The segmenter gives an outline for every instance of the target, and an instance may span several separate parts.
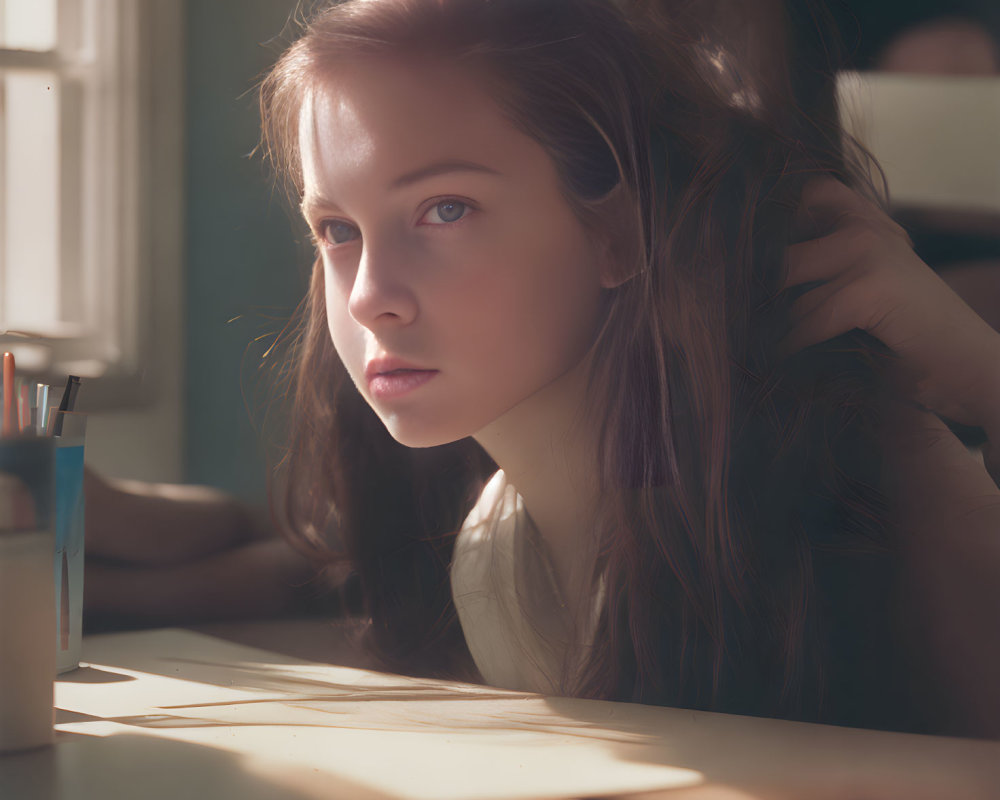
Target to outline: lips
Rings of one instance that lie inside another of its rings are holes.
[[[384,357],[374,359],[368,363],[364,372],[371,396],[377,399],[389,399],[408,393],[426,383],[438,374],[438,370],[424,368],[395,358]]]
[[[379,357],[368,362],[365,369],[365,379],[369,382],[377,376],[401,372],[436,372],[436,371],[392,357]]]

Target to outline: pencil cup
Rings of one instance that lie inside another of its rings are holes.
[[[55,598],[52,565],[54,549],[54,448],[52,439],[41,437],[26,438],[0,438],[0,752],[26,749],[51,743],[53,738],[53,684],[57,654],[52,646],[52,631],[55,625]]]
[[[54,439],[56,447],[55,454],[55,555],[54,570],[55,588],[57,673],[63,673],[79,667],[82,632],[82,620],[85,524],[83,482],[86,421],[86,414],[52,411],[56,418],[54,429],[61,432]]]

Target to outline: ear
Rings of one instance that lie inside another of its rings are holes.
[[[633,197],[619,184],[594,206],[593,211],[599,231],[596,235],[597,244],[600,249],[600,280],[602,288],[614,289],[626,282],[644,269],[644,248],[641,238],[639,211]]]

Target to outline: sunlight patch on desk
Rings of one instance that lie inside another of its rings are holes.
[[[70,712],[96,718],[57,725],[60,732],[102,736],[128,733],[226,750],[249,772],[266,774],[289,769],[321,774],[372,790],[375,796],[416,800],[550,798],[612,795],[703,784],[701,772],[669,763],[669,752],[621,726],[610,729],[555,713],[541,696],[486,687],[388,675],[354,669],[302,663],[282,663],[282,657],[183,631],[167,630],[87,638],[84,650],[87,668],[110,671],[135,680],[100,683],[59,682],[56,687],[57,706]]]
[[[57,740],[98,757],[112,771],[121,752],[143,752],[157,769],[184,753],[229,777],[294,789],[293,800],[347,796],[367,800],[525,800],[529,798],[612,797],[679,787],[731,798],[740,795],[802,797],[886,796],[931,800],[941,797],[995,798],[1000,779],[1000,743],[900,734],[670,708],[542,696],[454,682],[424,680],[311,663],[190,632],[171,629],[85,637],[83,656],[89,667],[132,678],[108,683],[56,682],[58,707],[77,715],[58,725]]]

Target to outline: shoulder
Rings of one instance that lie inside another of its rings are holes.
[[[477,586],[491,570],[498,554],[506,551],[509,538],[502,534],[513,524],[522,507],[513,486],[509,484],[502,470],[498,470],[485,485],[476,503],[470,511],[456,537],[450,570],[453,587]]]

